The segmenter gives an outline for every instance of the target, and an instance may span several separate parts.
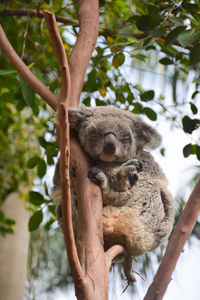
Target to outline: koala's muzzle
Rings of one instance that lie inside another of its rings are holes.
[[[104,137],[103,144],[103,152],[106,154],[114,154],[116,150],[117,144],[117,139],[115,135],[116,134],[111,133],[107,133]]]

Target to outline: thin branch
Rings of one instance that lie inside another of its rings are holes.
[[[73,230],[72,219],[71,196],[70,185],[69,168],[70,154],[69,133],[68,110],[68,105],[70,100],[71,92],[71,85],[70,74],[67,60],[63,44],[58,29],[56,22],[55,15],[51,12],[44,10],[44,14],[51,40],[57,59],[59,67],[61,74],[61,79],[62,85],[59,100],[58,112],[59,128],[60,157],[60,176],[61,180],[62,202],[62,212],[63,228],[67,252],[71,270],[74,279],[84,280],[84,276],[78,257]]]
[[[42,18],[44,17],[44,13],[42,11],[34,10],[24,10],[7,9],[3,9],[5,10],[0,10],[0,16],[26,16]],[[79,24],[77,20],[72,20],[72,19],[60,16],[56,16],[56,21],[58,21],[65,24],[70,25],[79,25]]]
[[[9,42],[1,25],[0,26],[0,47],[9,60],[23,78],[33,89],[38,94],[44,99],[46,103],[50,105],[53,110],[56,111],[57,109],[58,98],[39,80],[37,79],[20,58],[15,51]]]
[[[106,261],[108,269],[109,270],[113,259],[118,255],[121,254],[124,256],[124,272],[126,277],[128,281],[128,283],[137,281],[136,280],[136,279],[132,272],[132,259],[125,248],[121,245],[114,245],[107,250],[105,254],[106,256]]]
[[[144,300],[161,300],[164,294],[171,279],[172,273],[174,270],[179,257],[183,249],[185,243],[188,238],[189,237],[196,222],[196,220],[200,211],[200,181],[199,181],[192,192],[184,210],[180,217],[178,222],[172,235],[167,247],[166,252],[156,274],[153,281],[148,290]]]

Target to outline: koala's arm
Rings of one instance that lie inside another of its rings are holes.
[[[137,159],[142,163],[143,169],[143,173],[145,177],[148,177],[152,179],[153,180],[159,180],[167,182],[166,178],[161,168],[150,153],[146,151],[142,151],[137,155]]]

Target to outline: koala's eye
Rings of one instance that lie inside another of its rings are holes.
[[[131,139],[129,135],[124,135],[122,139],[123,143],[127,143],[131,142]]]
[[[95,130],[91,130],[89,133],[89,137],[92,141],[96,141],[99,140],[99,135]]]

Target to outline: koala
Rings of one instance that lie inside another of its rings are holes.
[[[80,143],[89,156],[92,158],[94,167],[89,170],[88,177],[94,182],[100,186],[102,192],[103,206],[103,224],[104,246],[106,249],[115,244],[121,244],[126,248],[130,256],[138,256],[147,251],[153,250],[167,239],[172,229],[174,216],[173,215],[173,201],[172,197],[167,189],[167,181],[161,169],[148,150],[156,149],[161,143],[161,137],[157,131],[143,121],[140,116],[127,111],[114,107],[87,107],[83,106],[79,109],[69,109],[69,117],[70,127],[77,131]],[[61,208],[61,197],[59,173],[59,164],[57,164],[54,179],[53,198],[56,203],[58,219],[61,220],[62,213]],[[75,195],[73,195],[73,223],[77,213]]]

